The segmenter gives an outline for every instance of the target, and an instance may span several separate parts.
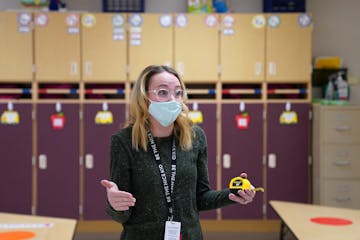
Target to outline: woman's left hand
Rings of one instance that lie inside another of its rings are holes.
[[[255,196],[255,191],[253,191],[254,187],[252,186],[251,185],[251,189],[241,190],[238,191],[238,196],[232,193],[229,194],[229,199],[238,203],[245,205],[253,201],[253,200]],[[243,178],[247,178],[247,174],[245,173],[243,173],[239,175]]]

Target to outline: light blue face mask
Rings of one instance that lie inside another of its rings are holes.
[[[181,112],[182,110],[182,106],[179,102],[172,100],[173,101],[162,102],[158,102],[150,101],[149,109],[148,110],[149,112],[162,126],[166,127],[170,125],[174,122]]]

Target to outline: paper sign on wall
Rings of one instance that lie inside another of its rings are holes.
[[[1,124],[8,125],[15,125],[19,124],[20,119],[17,111],[12,111],[6,110],[2,113],[1,118]]]
[[[18,14],[18,31],[21,33],[29,33],[31,31],[32,15],[29,13],[22,12]]]
[[[243,102],[241,102],[239,106],[240,114],[238,114],[235,116],[235,120],[237,128],[241,130],[244,130],[249,128],[250,120],[250,116],[248,112],[246,111],[245,110],[245,103]]]
[[[66,118],[63,112],[62,113],[61,104],[58,102],[57,101],[55,108],[56,108],[56,112],[50,116],[51,125],[54,130],[62,130],[64,127],[66,122]]]
[[[199,107],[197,102],[194,102],[192,106],[192,110],[189,111],[188,115],[190,119],[191,119],[193,123],[198,124],[204,123],[203,122],[203,115],[201,111],[197,109],[199,108]]]
[[[283,111],[279,118],[280,125],[281,124],[288,124],[286,125],[293,124],[297,124],[298,122],[298,116],[296,112],[292,110],[291,109],[291,103],[289,102],[287,102],[285,106],[285,111]]]
[[[250,117],[248,113],[249,112],[243,112],[240,114],[236,115],[235,119],[237,128],[242,130],[247,129],[248,129],[250,122]]]
[[[280,124],[296,124],[298,123],[298,119],[297,114],[295,111],[283,111],[281,115],[279,120],[280,122]]]
[[[193,111],[189,111],[189,116],[193,123],[197,123],[199,124],[203,123],[203,115],[201,111],[197,110],[191,110]]]
[[[7,106],[7,110],[4,111],[1,115],[1,124],[8,125],[15,125],[19,124],[20,120],[19,113],[13,109],[13,103],[11,102],[9,102]]]
[[[64,128],[66,120],[65,114],[61,112],[57,112],[57,113],[52,114],[50,118],[52,127],[55,130],[62,130]]]
[[[71,13],[70,15],[69,13],[65,20],[68,31],[68,34],[79,34],[80,30],[79,26],[80,18],[78,14]]]
[[[98,111],[96,114],[95,119],[95,124],[100,125],[109,125],[113,123],[113,116],[112,112],[108,110],[108,105],[105,101],[102,105],[102,111]]]

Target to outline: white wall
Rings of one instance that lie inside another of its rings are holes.
[[[344,66],[348,68],[348,77],[351,83],[350,99],[352,103],[360,104],[360,85],[357,83],[360,78],[360,0],[345,0],[341,1],[337,0],[308,0],[308,11],[312,12],[314,21],[313,44],[313,56],[341,56],[344,61]]]
[[[352,84],[350,94],[352,103],[360,104],[360,86],[358,82],[360,78],[360,0],[307,0],[307,11],[313,15],[314,22],[313,45],[313,56],[332,56],[336,55],[341,56],[344,60],[344,66],[348,68],[348,73],[349,79]],[[187,0],[145,0],[145,12],[162,12],[166,13],[173,12],[187,12]],[[230,10],[234,12],[262,12],[262,0],[228,0]],[[73,10],[99,12],[102,10],[102,0],[62,0],[66,3],[69,10]],[[0,10],[13,9],[21,9],[20,0],[0,0]]]
[[[21,7],[20,0],[19,1],[9,0],[0,0],[0,10],[14,9],[20,9]]]

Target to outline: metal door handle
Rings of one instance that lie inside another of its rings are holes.
[[[85,157],[85,165],[86,169],[93,169],[94,167],[94,158],[92,154],[86,154]]]
[[[43,170],[47,169],[47,155],[43,154],[40,154],[38,158],[39,168],[39,169]]]

